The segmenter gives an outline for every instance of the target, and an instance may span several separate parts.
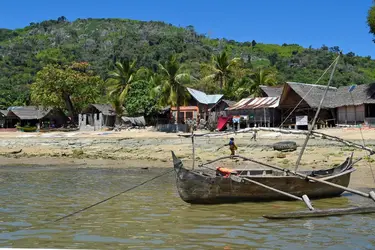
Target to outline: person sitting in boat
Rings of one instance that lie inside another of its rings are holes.
[[[226,145],[229,145],[229,148],[231,152],[231,156],[234,156],[235,154],[236,149],[237,151],[237,147],[234,141],[234,138],[230,138],[230,140],[228,144]]]

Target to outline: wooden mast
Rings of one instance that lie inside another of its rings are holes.
[[[194,170],[195,166],[195,144],[194,135],[194,131],[192,127],[191,137],[192,139],[192,151],[193,165],[192,169]]]
[[[319,105],[316,113],[314,117],[310,128],[305,140],[298,158],[296,162],[295,170],[293,171],[297,171],[298,168],[303,154],[309,139],[311,135],[317,120],[319,114],[324,100],[329,89],[336,67],[339,60],[340,54],[336,59],[336,61],[332,70],[329,80],[322,98]]]

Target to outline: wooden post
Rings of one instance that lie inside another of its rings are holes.
[[[306,205],[311,211],[314,210],[315,210],[312,205],[310,201],[310,200],[307,195],[303,195],[302,198]]]
[[[267,109],[263,108],[264,120],[264,125],[262,126],[266,127],[267,120],[266,119],[266,110]]]
[[[375,202],[375,192],[374,191],[370,191],[369,194],[372,200],[373,199]]]
[[[296,172],[298,168],[303,154],[309,139],[312,131],[314,127],[321,109],[321,107],[328,91],[336,68],[337,64],[339,60],[340,54],[336,59],[336,61],[332,70],[328,83],[322,98],[319,105],[316,113],[312,122],[312,124],[311,128],[308,133],[305,140],[298,158],[296,164],[295,170]]]
[[[192,142],[192,153],[193,161],[193,165],[192,169],[194,170],[195,166],[195,144],[194,137],[194,133],[193,129],[191,133],[192,135],[191,134]]]

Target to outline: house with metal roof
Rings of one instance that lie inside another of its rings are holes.
[[[263,126],[284,126],[302,129],[307,129],[309,121],[311,121],[318,107],[325,90],[327,86],[292,82],[287,82],[281,86],[261,86],[264,97],[251,98],[251,97],[243,99],[227,109],[229,114],[235,115],[248,116],[250,126],[254,125]],[[318,126],[326,126],[328,121],[334,125],[335,121],[335,115],[334,111],[335,105],[334,101],[337,90],[335,87],[330,87],[328,91],[320,112],[318,122]]]
[[[211,109],[221,102],[223,98],[223,94],[207,94],[201,91],[190,88],[186,88],[191,97],[186,106],[180,107],[180,119],[179,117],[180,122],[184,122],[189,119],[195,119],[199,121],[201,119],[208,120]],[[176,118],[177,112],[177,107],[172,107],[171,109],[173,117]]]
[[[279,103],[280,97],[249,97],[241,100],[230,107],[225,110],[227,110],[227,114],[232,116],[236,119],[241,118],[245,122],[248,127],[258,126],[273,127],[278,126],[280,122],[280,118]]]

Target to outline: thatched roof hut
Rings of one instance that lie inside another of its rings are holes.
[[[339,87],[336,93],[334,100],[334,106],[336,107],[347,106],[356,106],[364,104],[375,104],[375,83],[371,83],[373,84],[364,84],[355,86],[352,90],[350,88],[353,86],[343,86]]]
[[[313,109],[317,109],[323,96],[326,88],[326,86],[322,85],[309,84],[292,82],[287,82],[284,87],[280,100],[280,107],[285,108],[296,107],[299,103],[299,108],[308,108]],[[334,103],[334,99],[336,94],[337,88],[333,87],[329,87],[329,89],[322,105],[322,108],[325,109],[333,108],[335,104]]]
[[[116,114],[115,109],[111,106],[113,105],[107,104],[90,104],[84,109],[82,113],[90,113],[88,114],[95,113],[101,113],[106,116],[116,116]]]
[[[266,86],[262,85],[260,87],[262,91],[262,96],[265,97],[280,97],[282,93],[284,85],[278,86]]]
[[[49,107],[27,106],[14,106],[8,108],[6,116],[8,120],[17,120],[21,122],[21,125],[28,123],[32,125],[36,124],[38,121],[43,120],[52,122],[56,126],[60,126],[67,122],[68,118],[61,109]]]

